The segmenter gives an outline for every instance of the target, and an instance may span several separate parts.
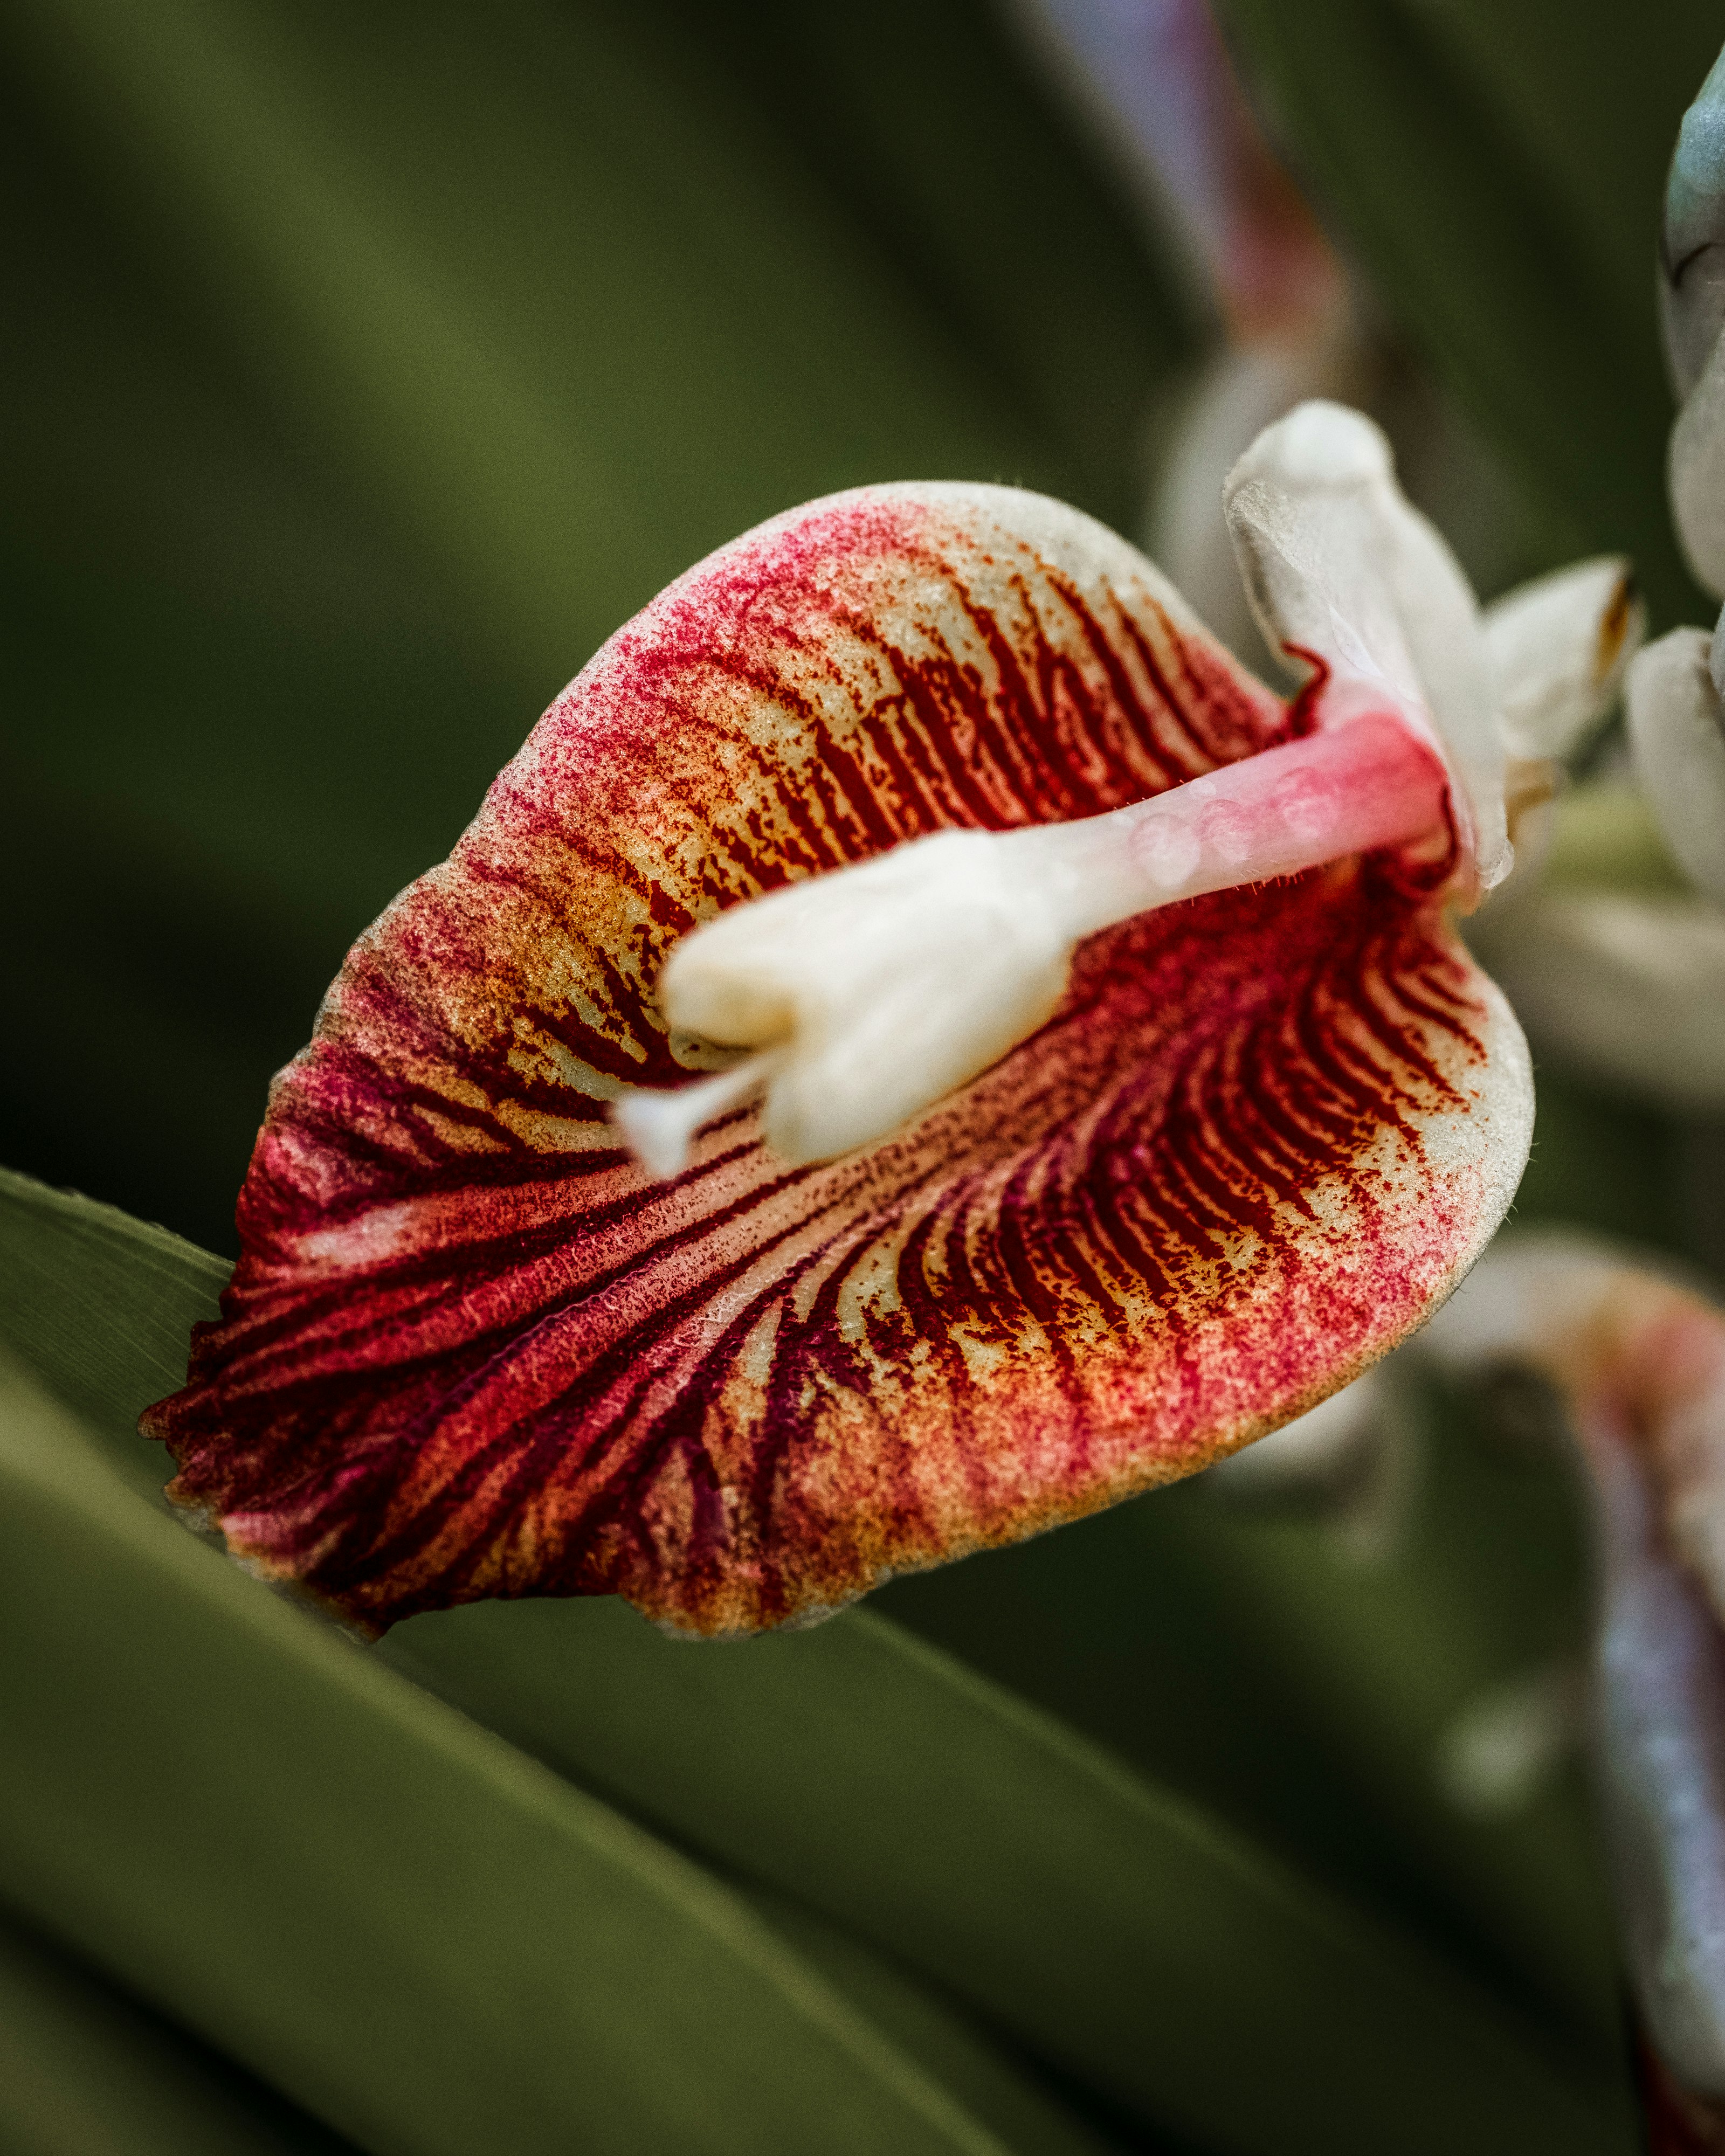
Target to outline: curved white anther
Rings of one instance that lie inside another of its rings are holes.
[[[633,1152],[651,1175],[665,1179],[678,1174],[686,1164],[696,1135],[703,1127],[738,1108],[751,1105],[764,1093],[782,1060],[781,1053],[768,1049],[682,1087],[659,1090],[630,1087],[613,1105],[612,1117]]]
[[[677,945],[660,981],[660,1000],[673,1026],[718,1043],[784,1044],[768,1087],[762,1131],[773,1150],[793,1164],[833,1157],[884,1136],[997,1060],[1050,1017],[1065,990],[1073,934],[1060,912],[1059,885],[1037,875],[1040,833],[951,832],[928,837],[841,871],[804,880],[724,913]]]

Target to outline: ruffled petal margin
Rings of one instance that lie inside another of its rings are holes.
[[[480,1596],[618,1592],[669,1628],[713,1635],[819,1617],[889,1577],[1034,1533],[1194,1470],[1312,1405],[1418,1325],[1481,1250],[1514,1192],[1531,1128],[1531,1080],[1516,1022],[1444,921],[1444,865],[1384,854],[1144,914],[1082,946],[1066,1002],[1047,1027],[893,1141],[832,1163],[789,1171],[759,1145],[752,1108],[711,1127],[675,1182],[650,1183],[619,1146],[604,1102],[624,1083],[675,1084],[704,1055],[666,1035],[651,990],[670,943],[718,909],[942,827],[1003,828],[1107,811],[1287,738],[1310,721],[1239,670],[1134,549],[1070,509],[1001,487],[916,485],[860,490],[776,519],[697,566],[613,639],[542,720],[449,858],[407,891],[353,948],[306,1049],[277,1079],[238,1212],[243,1254],[218,1325],[198,1328],[187,1387],[143,1418],[179,1462],[172,1495],[220,1524],[234,1553],[372,1627]]]

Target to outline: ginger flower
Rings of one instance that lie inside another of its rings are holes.
[[[277,1079],[238,1213],[243,1252],[218,1323],[199,1331],[186,1388],[144,1418],[179,1462],[174,1495],[219,1525],[234,1553],[370,1626],[478,1596],[618,1592],[666,1626],[709,1635],[816,1618],[890,1576],[1034,1532],[1198,1468],[1312,1406],[1421,1322],[1480,1253],[1514,1192],[1530,1136],[1532,1089],[1522,1035],[1447,917],[1507,867],[1505,682],[1536,701],[1623,641],[1621,577],[1584,569],[1511,657],[1436,535],[1400,499],[1376,429],[1337,407],[1307,406],[1268,432],[1230,480],[1229,511],[1254,604],[1308,678],[1288,704],[1242,671],[1133,548],[1073,510],[1000,486],[869,487],[786,514],[698,564],[613,639],[544,716],[449,858],[403,894],[349,954],[306,1050]],[[644,1169],[624,1144],[612,1106],[661,1169]]]

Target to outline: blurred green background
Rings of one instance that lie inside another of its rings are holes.
[[[230,1253],[233,1205],[270,1075],[355,935],[447,850],[537,712],[599,643],[673,574],[789,504],[869,479],[1021,481],[1140,527],[1150,450],[1219,326],[1209,299],[1020,23],[983,0],[887,0],[842,9],[683,1],[6,0],[0,1159]],[[1236,2035],[1158,2047],[1127,1917],[1193,1879],[1194,1914],[1159,1983],[1202,1935],[1213,1849],[1285,1865],[1435,1956],[1547,2062],[1600,2147],[1635,2144],[1599,1864],[1572,1766],[1512,1817],[1474,1819],[1447,1805],[1434,1760],[1457,1715],[1494,1685],[1574,1652],[1585,1625],[1577,1499],[1552,1454],[1505,1442],[1502,1403],[1421,1393],[1406,1408],[1420,1467],[1394,1563],[1351,1557],[1324,1520],[1224,1509],[1202,1483],[1022,1549],[897,1584],[871,1604],[888,1620],[692,1658],[606,1608],[475,1612],[414,1621],[356,1679],[393,1763],[320,1811],[350,1707],[338,1649],[187,1539],[172,1552],[74,1476],[13,1586],[13,1707],[53,1770],[7,1821],[1,1889],[28,1920],[0,1955],[0,2067],[8,2026],[36,2066],[35,2150],[444,2145],[429,2116],[402,2122],[419,2067],[295,2053],[283,2029],[320,1980],[316,1946],[279,1954],[280,1927],[370,1820],[387,1846],[391,1774],[482,1838],[531,1808],[546,1762],[619,1833],[648,1830],[668,1907],[692,1857],[895,2036],[996,2141],[928,2145],[1289,2151],[1501,2145],[1523,2150],[1540,2107],[1507,2067],[1433,2026],[1432,2085],[1460,2107],[1447,2124],[1397,2119],[1393,2061],[1424,1993],[1385,1981],[1383,2027],[1312,2063],[1279,2127],[1277,2074],[1254,2045],[1324,1989],[1280,1887],[1214,1904],[1240,1969]],[[1227,0],[1224,18],[1252,96],[1414,362],[1486,448],[1529,571],[1596,547],[1635,553],[1660,624],[1704,617],[1670,541],[1651,249],[1676,121],[1714,54],[1717,13],[1671,0],[1633,25],[1599,0]],[[154,1465],[127,1449],[220,1271],[95,1217],[16,1201],[0,1239],[3,1327],[39,1380],[144,1489]],[[1714,1130],[1543,1073],[1524,1214],[1579,1219],[1717,1267],[1723,1145]],[[401,1933],[390,1981],[419,1983],[441,1941],[435,1883],[347,1878],[331,1935]],[[561,2143],[552,2108],[454,2147],[660,2146],[626,2107]],[[202,1869],[186,1937],[130,1900],[141,1867]],[[442,1691],[509,1741],[468,1756],[414,1686]],[[506,2030],[474,2038],[472,2086],[531,2079]],[[290,1848],[244,1823],[290,1785],[311,1822]],[[78,1813],[90,1881],[44,1852],[55,1803]],[[762,2046],[762,2071],[792,2044],[771,2020],[722,2021],[713,2043]],[[711,2146],[810,2145],[743,2107]],[[886,2097],[835,2148],[911,2146]],[[877,1789],[847,1763],[846,1727],[903,1774]],[[1012,1882],[1070,1834],[1071,1867],[1015,1899]],[[158,1714],[146,1656],[121,1681],[110,1644],[148,1641],[169,1693]],[[259,1661],[206,1671],[200,1657],[256,1630]],[[232,1915],[223,1986],[190,1983]],[[447,2036],[449,1999],[429,1983],[425,2041]]]
[[[803,498],[885,476],[977,476],[1021,481],[1129,523],[1143,484],[1137,434],[1155,386],[1196,348],[1198,319],[1104,172],[1076,146],[983,0],[844,9],[629,5],[86,5],[7,10],[8,218],[6,791],[15,806],[7,865],[4,996],[37,1046],[0,1075],[6,1158],[228,1249],[232,1207],[270,1073],[298,1046],[347,943],[400,886],[444,853],[540,711],[605,637],[685,566],[752,524]]]

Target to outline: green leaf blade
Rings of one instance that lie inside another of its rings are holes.
[[[0,1785],[0,1893],[381,2156],[464,2156],[475,2148],[616,2150],[834,2150],[999,2156],[1001,2146],[718,1883],[626,1821],[447,1710],[139,1504],[60,1409],[18,1377],[0,1380],[0,1617],[9,1640],[0,1686],[10,1766]]]

